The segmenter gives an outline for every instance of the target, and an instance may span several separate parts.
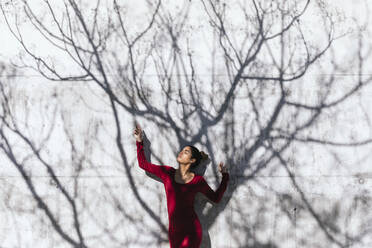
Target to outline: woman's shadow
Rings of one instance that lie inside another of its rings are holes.
[[[143,142],[144,146],[143,147],[145,155],[146,158],[149,163],[151,163],[151,143],[149,139],[147,137],[144,131],[143,132]],[[156,176],[146,171],[145,170],[145,174],[155,180],[161,183],[162,183],[162,180]]]

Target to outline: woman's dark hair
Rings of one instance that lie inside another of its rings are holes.
[[[202,151],[200,151],[195,147],[191,145],[187,145],[191,148],[191,158],[195,158],[196,160],[191,166],[191,168],[193,168],[197,167],[200,163],[200,162],[208,159],[208,155],[206,154]]]

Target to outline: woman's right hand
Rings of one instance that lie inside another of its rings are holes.
[[[143,134],[142,130],[138,123],[137,122],[136,127],[134,131],[134,136],[136,140],[136,141],[141,142],[142,142],[142,138]]]

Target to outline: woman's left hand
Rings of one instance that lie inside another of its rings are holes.
[[[219,167],[218,168],[222,175],[223,172],[224,173],[228,173],[227,166],[222,163],[224,162],[220,162],[219,165]]]

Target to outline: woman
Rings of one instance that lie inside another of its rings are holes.
[[[216,191],[212,190],[202,176],[194,174],[190,169],[198,166],[201,160],[209,157],[203,152],[199,152],[198,149],[192,146],[185,146],[178,155],[177,160],[180,168],[176,169],[167,165],[158,166],[150,163],[146,160],[143,148],[142,130],[137,124],[134,133],[136,140],[138,162],[140,167],[146,171],[153,174],[161,179],[164,185],[166,193],[169,224],[168,234],[171,248],[196,248],[200,247],[202,236],[202,229],[198,217],[193,208],[195,195],[197,192],[201,192],[210,200],[216,203],[220,201],[227,187],[229,176],[226,166],[221,162],[219,165],[219,170],[222,175],[222,181],[219,187]]]

